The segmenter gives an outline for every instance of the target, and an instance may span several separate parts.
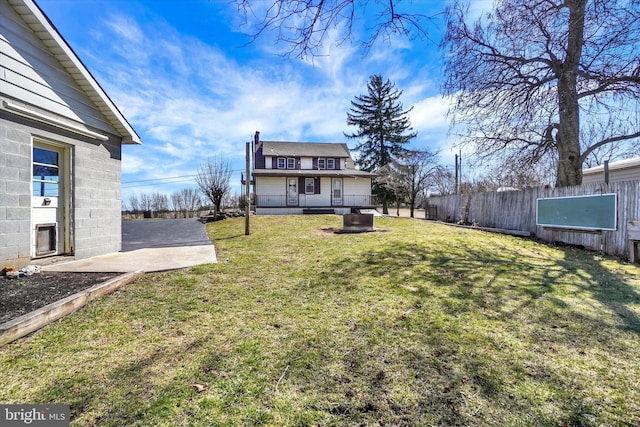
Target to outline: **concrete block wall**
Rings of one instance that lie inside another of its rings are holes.
[[[67,146],[71,152],[71,238],[73,255],[78,259],[119,251],[121,247],[121,148],[119,140],[114,137],[104,142],[78,136],[47,126],[17,118],[0,111],[0,270],[7,265],[21,267],[32,262],[30,254],[31,232],[31,216],[32,142],[34,138]]]
[[[119,251],[121,247],[121,151],[119,143],[109,142],[97,144],[82,143],[75,146],[73,163],[75,180],[72,185],[74,201],[73,218],[74,228],[75,254],[76,258],[84,258]]]
[[[7,265],[12,265],[18,268],[28,263],[30,259],[31,178],[31,134],[25,129],[11,125],[3,113],[0,117],[0,271]]]

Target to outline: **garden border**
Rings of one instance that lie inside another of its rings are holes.
[[[137,270],[137,271],[126,273],[69,296],[63,299],[11,320],[0,325],[0,347],[5,345],[18,339],[76,311],[97,298],[110,293],[129,283],[145,274],[143,270]]]

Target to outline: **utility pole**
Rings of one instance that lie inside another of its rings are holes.
[[[458,194],[462,193],[462,159],[461,150],[459,151],[458,160],[458,179],[459,187],[457,192]]]
[[[459,179],[458,170],[459,172],[458,165],[458,154],[455,154],[455,167],[454,165],[455,171],[455,183],[454,190],[455,194],[458,194],[459,192]]]
[[[246,165],[245,188],[245,235],[250,235],[250,205],[251,201],[250,194],[250,144],[248,141],[246,144]]]

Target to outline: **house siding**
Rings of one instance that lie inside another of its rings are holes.
[[[309,170],[314,169],[314,165],[313,160],[314,159],[307,157],[301,159],[300,167],[304,170]]]
[[[37,106],[38,111],[55,117],[59,116],[73,123],[80,123],[110,134],[117,134],[114,128],[42,42],[23,22],[21,18],[10,5],[3,1],[0,6],[0,91],[6,99],[19,100],[31,106]]]
[[[639,166],[633,167],[618,169],[614,169],[609,171],[609,182],[614,182],[629,181],[640,180],[640,168]],[[604,182],[604,170],[599,172],[593,173],[583,174],[582,184],[588,184]]]
[[[256,191],[260,194],[274,195],[279,194],[285,194],[284,192],[286,189],[286,177],[260,177],[256,179]]]
[[[358,179],[343,179],[343,192],[345,196],[351,195],[355,195],[370,194],[371,184],[371,179],[367,178],[362,178]]]
[[[305,209],[319,209],[328,208],[337,213],[350,212],[352,207],[371,206],[371,174],[354,169],[351,163],[351,169],[347,169],[347,162],[351,160],[347,144],[296,142],[276,142],[270,141],[262,143],[256,151],[256,159],[254,168],[256,204],[256,214],[294,214],[304,213]],[[296,169],[277,169],[278,158],[289,159],[296,158]],[[339,201],[332,198],[333,182],[337,177],[342,184],[342,197]],[[287,183],[290,178],[296,178],[297,194],[293,197],[289,196]],[[309,177],[314,179],[314,194],[306,194],[306,181]],[[325,168],[318,170],[318,159],[325,159]],[[327,160],[331,160],[332,165],[328,168]],[[260,167],[263,158],[265,167]],[[270,156],[263,156],[264,152],[268,152]]]
[[[263,154],[263,149],[262,145],[259,145],[256,149],[254,157],[254,168],[258,168],[261,169],[265,168],[265,158]]]
[[[61,147],[69,158],[67,167],[69,175],[64,196],[69,206],[64,215],[63,226],[67,231],[66,245],[60,248],[61,253],[72,254],[78,259],[118,251],[121,247],[121,136],[110,121],[100,110],[53,54],[58,47],[45,45],[6,1],[0,1],[0,263],[20,267],[32,261],[35,224],[39,214],[33,213],[32,198],[32,155],[34,142]],[[52,124],[59,122],[69,125],[69,129],[94,129],[105,135],[106,141],[100,141],[24,117],[5,105],[4,101],[26,108],[52,119]]]

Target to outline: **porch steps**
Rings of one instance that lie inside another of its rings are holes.
[[[335,214],[335,210],[334,209],[326,208],[310,208],[308,209],[303,209],[303,214],[307,215],[308,214]]]

